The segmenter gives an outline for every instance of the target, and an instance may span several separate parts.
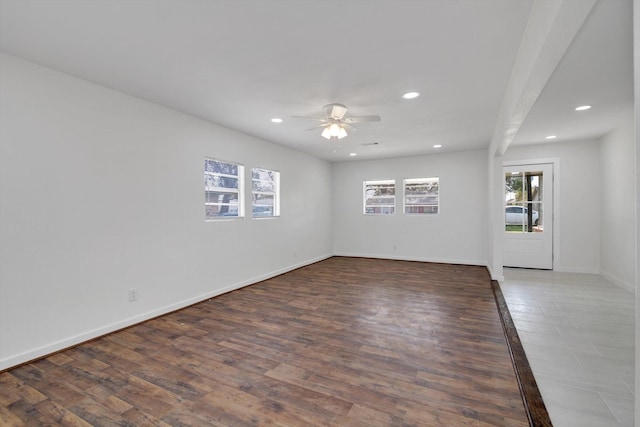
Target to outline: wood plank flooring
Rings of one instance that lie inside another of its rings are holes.
[[[482,267],[335,257],[152,320],[0,374],[0,425],[137,426],[141,425],[286,426],[528,426],[527,419],[486,269]]]

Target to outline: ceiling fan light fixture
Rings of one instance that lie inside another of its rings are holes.
[[[343,127],[336,123],[332,123],[332,124],[324,128],[321,134],[321,136],[327,139],[336,138],[341,139],[347,136],[347,132]]]
[[[347,136],[347,132],[346,131],[342,126],[338,126],[339,130],[338,131],[338,136],[337,134],[338,139],[341,139]]]

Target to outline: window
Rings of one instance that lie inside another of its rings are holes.
[[[252,168],[252,215],[254,218],[269,217],[274,217],[279,216],[279,172],[266,169]]]
[[[543,232],[544,228],[543,219],[544,219],[543,200],[543,171],[530,171],[528,172],[507,172],[505,175],[505,231],[522,233]]]
[[[205,187],[205,219],[208,220],[244,217],[244,212],[242,201],[242,182],[244,170],[243,165],[210,159],[205,159],[204,175]]]
[[[407,179],[403,180],[404,192],[404,214],[437,214],[439,211],[439,177],[432,177],[430,178],[421,178]]]
[[[393,214],[395,213],[395,180],[380,180],[378,181],[364,181],[363,185],[364,189],[364,214],[378,215]]]

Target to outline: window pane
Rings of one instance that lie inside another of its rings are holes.
[[[252,168],[252,179],[259,180],[270,181],[274,181],[275,179],[275,174],[277,174],[277,172],[265,169],[256,168]]]
[[[205,171],[220,174],[224,174],[238,176],[238,165],[233,163],[224,162],[210,159],[205,159]]]
[[[524,192],[523,201],[528,202],[534,201],[538,201],[542,200],[541,196],[542,178],[542,172],[528,172],[524,174]]]
[[[389,207],[380,206],[376,207],[367,207],[365,213],[368,214],[379,214],[377,215],[393,214],[395,211],[395,207]]]
[[[273,206],[275,203],[275,194],[254,194],[253,197],[253,205],[266,205]]]
[[[275,192],[275,183],[276,182],[272,181],[252,180],[252,191],[269,192]]]
[[[405,213],[410,214],[425,214],[438,213],[438,206],[432,206],[434,205],[430,206],[406,206],[405,209]]]
[[[541,232],[544,230],[543,223],[543,204],[539,202],[535,202],[528,204],[529,208],[526,213],[527,214],[527,218],[525,218],[525,225],[527,225],[529,216],[528,215],[529,209],[531,212],[532,223],[531,232]]]
[[[206,206],[206,217],[209,219],[217,219],[223,217],[238,217],[239,213],[237,204],[211,204]]]
[[[266,169],[256,168],[252,168],[252,217],[268,217],[279,216],[279,172]]]
[[[238,204],[238,193],[229,192],[207,191],[206,194],[206,202],[211,203],[226,204],[233,203]]]
[[[522,202],[524,198],[523,177],[521,173],[507,173],[505,177],[505,195],[507,203]]]
[[[518,224],[506,224],[505,227],[505,231],[510,232],[523,232],[524,228],[525,227],[521,224],[517,225]]]
[[[517,205],[511,204],[506,206],[505,207],[505,230],[512,232],[522,232],[524,223],[523,214],[523,205]]]
[[[274,216],[273,206],[264,206],[254,205],[253,207],[252,216],[257,217],[269,217]]]
[[[208,187],[219,188],[223,188],[238,189],[239,179],[231,177],[217,175],[213,175],[207,174],[205,177],[205,185]]]

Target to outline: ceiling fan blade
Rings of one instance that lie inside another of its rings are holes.
[[[306,129],[306,131],[310,131],[318,129],[324,128],[330,125],[330,123],[325,123],[323,124],[322,124]]]
[[[344,122],[343,122],[339,125],[346,129],[350,131],[357,131],[357,129],[355,127],[351,126],[348,124]]]
[[[294,118],[305,119],[314,120],[324,122],[328,121],[326,117],[319,117],[305,116],[293,115],[290,117]]]
[[[345,123],[354,124],[352,123],[373,122],[377,122],[381,120],[380,116],[376,115],[372,115],[368,116],[362,116],[348,117],[341,120]]]
[[[343,118],[346,113],[347,109],[348,108],[344,105],[340,104],[330,104],[325,106],[325,109],[327,113],[327,116],[333,119],[340,120]]]

